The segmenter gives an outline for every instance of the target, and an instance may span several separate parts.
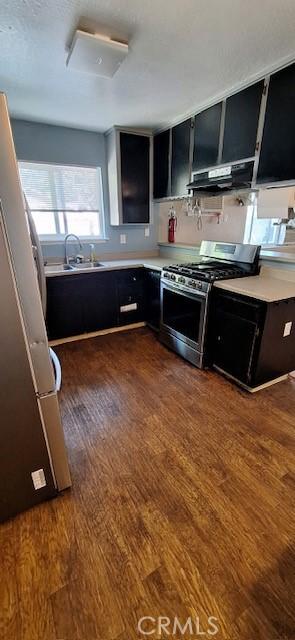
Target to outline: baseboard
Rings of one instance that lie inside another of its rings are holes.
[[[288,374],[283,375],[272,380],[262,384],[255,387],[250,387],[239,380],[219,367],[213,364],[213,368],[227,378],[231,380],[244,389],[251,393],[253,393],[271,386],[287,379],[288,378]]]
[[[94,332],[79,334],[79,335],[63,338],[49,341],[49,346],[56,346],[58,345],[76,341],[83,340],[96,337],[110,334],[130,330],[140,328],[146,326],[146,322],[140,322],[107,329]]]

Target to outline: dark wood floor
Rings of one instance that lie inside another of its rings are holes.
[[[142,616],[178,618],[183,625],[188,617],[200,617],[200,630],[206,630],[208,616],[217,617],[219,630],[216,636],[180,633],[175,637],[212,637],[229,640],[279,640],[295,638],[294,451],[295,382],[288,381],[251,396],[213,372],[198,371],[161,346],[149,330],[143,329],[64,345],[57,349],[64,369],[61,407],[72,471],[73,489],[56,499],[29,511],[2,526],[0,530],[1,555],[0,580],[0,640],[134,640],[138,638],[160,638],[160,632],[146,636],[137,632],[137,622]],[[145,629],[151,631],[154,625],[150,619]]]

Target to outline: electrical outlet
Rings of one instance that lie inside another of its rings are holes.
[[[150,229],[149,227],[145,227],[144,231],[144,235],[145,237],[149,237],[150,235]]]
[[[43,468],[40,469],[35,471],[31,473],[32,481],[33,481],[34,489],[37,490],[42,488],[46,485],[46,481],[45,477],[44,470]]]
[[[120,243],[122,244],[126,244],[127,242],[127,238],[126,234],[120,234]]]

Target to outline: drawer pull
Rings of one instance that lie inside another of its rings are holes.
[[[138,307],[137,303],[131,303],[126,305],[120,306],[120,312],[122,313],[131,311],[136,310],[137,310]]]

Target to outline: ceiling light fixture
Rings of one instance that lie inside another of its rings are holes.
[[[90,33],[80,30],[76,30],[70,49],[66,63],[68,67],[78,71],[90,73],[107,78],[111,78],[116,72],[128,53],[128,44],[114,40],[108,37],[97,34]]]

